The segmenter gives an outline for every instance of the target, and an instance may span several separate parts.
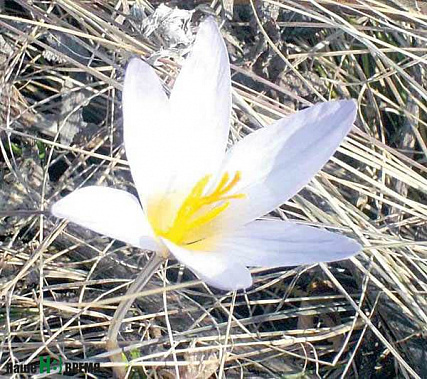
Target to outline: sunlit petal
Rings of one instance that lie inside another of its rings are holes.
[[[51,207],[51,212],[54,216],[65,219],[96,232],[144,249],[157,250],[159,247],[154,238],[150,227],[139,203],[136,197],[124,191],[105,187],[90,186],[74,191],[57,202]]]
[[[200,25],[195,42],[190,55],[186,60],[173,88],[170,100],[171,104],[172,121],[177,130],[171,137],[177,143],[180,148],[172,163],[177,174],[175,186],[179,188],[191,186],[204,175],[216,172],[222,162],[226,147],[230,124],[231,98],[231,90],[230,69],[227,50],[216,23],[212,18],[209,18]]]
[[[129,63],[126,71],[123,94],[124,141],[127,158],[130,164],[132,176],[142,202],[145,207],[148,198],[154,194],[158,194],[163,191],[169,181],[171,173],[170,167],[176,154],[173,149],[176,145],[170,140],[171,127],[169,115],[169,101],[160,81],[154,69],[140,59],[134,58]]]
[[[176,245],[166,240],[162,240],[177,260],[192,270],[197,276],[206,283],[219,289],[228,290],[234,290],[247,288],[252,285],[252,279],[249,270],[243,264],[231,258],[227,250],[217,250],[213,252],[197,251],[186,249]]]
[[[228,228],[233,228],[247,223],[272,211],[300,191],[330,158],[349,131],[355,119],[356,113],[356,106],[354,101],[334,101],[316,105],[282,119],[272,125],[259,130],[251,134],[242,140],[228,153],[223,170],[232,173],[237,171],[241,172],[241,179],[234,189],[236,193],[246,193],[246,198],[242,200],[231,202],[229,209],[220,216],[217,221],[218,225]]]
[[[328,262],[346,259],[360,251],[361,247],[356,241],[339,234],[326,231],[321,229],[289,222],[268,220],[259,220],[250,223],[234,231],[215,238],[215,244],[210,244],[208,240],[203,243],[207,246],[213,246],[213,250],[227,251],[228,256],[242,264],[249,266],[271,267],[304,265],[320,262]]]

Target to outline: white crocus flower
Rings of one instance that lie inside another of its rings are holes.
[[[282,119],[247,136],[226,152],[230,124],[231,96],[230,68],[226,48],[215,22],[209,19],[201,23],[191,55],[186,61],[168,98],[156,73],[150,66],[138,59],[131,59],[126,72],[123,92],[124,140],[127,157],[140,199],[122,190],[95,186],[79,189],[54,204],[51,211],[55,216],[67,219],[92,230],[143,249],[151,249],[167,256],[171,253],[176,259],[188,267],[207,283],[215,287],[228,290],[246,288],[252,285],[252,278],[246,266],[291,266],[340,260],[359,252],[359,244],[344,236],[319,229],[290,222],[256,219],[270,212],[296,194],[326,163],[349,131],[355,119],[356,107],[354,101],[336,101],[319,104]]]

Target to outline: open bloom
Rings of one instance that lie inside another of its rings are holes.
[[[53,205],[52,213],[100,233],[144,249],[151,249],[167,256],[170,252],[176,259],[187,266],[208,284],[221,289],[237,289],[249,287],[253,282],[247,266],[290,266],[345,259],[360,250],[359,244],[344,236],[319,229],[290,222],[256,219],[275,209],[294,195],[319,171],[335,151],[350,129],[355,118],[356,108],[354,101],[338,101],[322,103],[282,119],[247,136],[226,152],[230,124],[231,98],[230,68],[225,44],[213,19],[207,19],[200,26],[191,55],[187,59],[174,85],[171,95],[167,96],[158,77],[150,66],[138,59],[131,59],[126,72],[123,95],[124,137],[126,152],[140,200],[127,192],[111,188],[91,186],[76,190]]]

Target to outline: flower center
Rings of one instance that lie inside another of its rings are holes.
[[[157,236],[163,237],[176,244],[190,244],[198,241],[197,235],[197,231],[200,230],[228,208],[231,200],[245,198],[245,194],[229,194],[241,179],[241,174],[238,170],[231,179],[229,173],[224,173],[217,185],[212,191],[207,192],[206,189],[213,175],[207,175],[201,178],[194,186],[186,198],[183,200],[176,213],[172,223],[164,227],[161,222],[153,222],[153,218],[149,216],[154,231]],[[154,221],[161,220],[160,215]],[[157,212],[162,210],[157,208]]]

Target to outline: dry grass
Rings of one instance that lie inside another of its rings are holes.
[[[301,377],[421,377],[427,370],[425,355],[427,268],[426,91],[427,30],[426,2],[402,1],[294,1],[234,2],[234,19],[228,21],[217,1],[213,8],[225,22],[223,30],[232,58],[234,101],[231,143],[272,120],[309,104],[332,98],[356,98],[360,107],[355,129],[329,163],[304,190],[270,216],[331,227],[361,241],[365,250],[350,261],[309,267],[253,270],[255,285],[246,292],[225,294],[208,288],[172,260],[155,275],[146,289],[139,294],[123,325],[120,338],[130,375],[136,377]],[[43,213],[57,198],[80,186],[95,184],[134,190],[123,148],[120,104],[123,68],[131,55],[139,54],[155,63],[167,86],[172,87],[185,48],[167,49],[168,36],[158,31],[144,38],[132,1],[5,1],[0,16],[0,88],[1,100],[0,217],[0,259],[1,312],[0,317],[0,374],[8,362],[29,363],[44,354],[70,361],[81,360],[101,362],[102,371],[90,377],[111,377],[111,365],[105,347],[105,335],[116,306],[150,253],[138,250],[72,225],[67,225]],[[159,2],[137,1],[149,16]]]

